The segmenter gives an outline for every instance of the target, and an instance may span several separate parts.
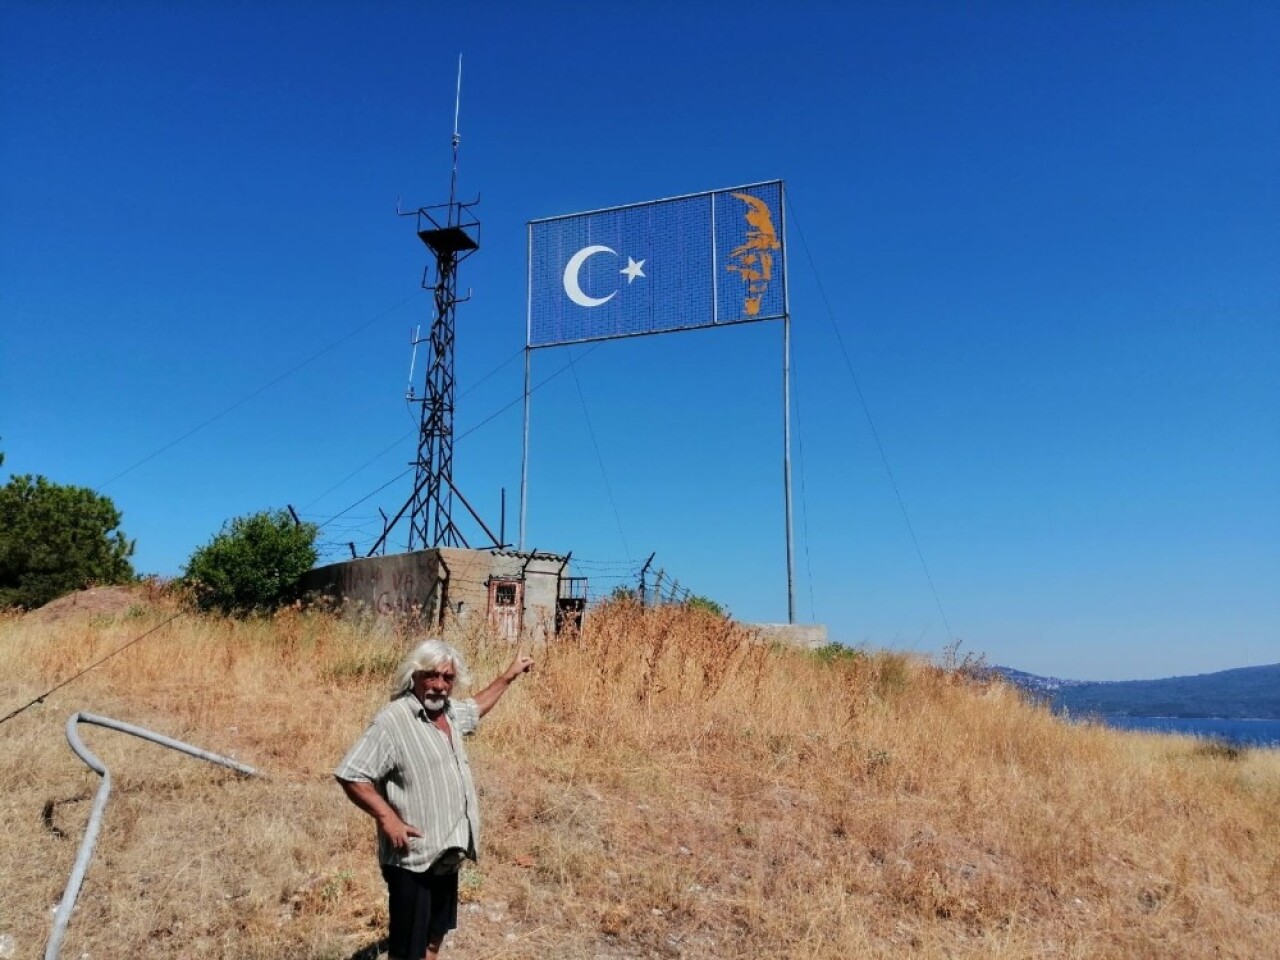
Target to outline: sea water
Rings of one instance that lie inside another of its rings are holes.
[[[1120,729],[1196,736],[1227,743],[1240,747],[1280,748],[1280,720],[1108,716],[1099,716],[1099,720],[1109,726]]]

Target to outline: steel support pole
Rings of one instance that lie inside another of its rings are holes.
[[[526,526],[530,415],[532,319],[532,224],[527,224],[526,256],[527,264],[526,305],[526,338],[523,405],[523,438],[521,472],[518,549],[524,551],[526,541]]]
[[[784,305],[783,314],[783,401],[784,423],[784,483],[788,616],[788,624],[795,624],[795,606],[791,452],[790,401],[790,377],[791,355],[789,292],[787,281],[786,238],[786,215],[785,188],[780,188],[780,208],[783,268],[782,272]]]
[[[794,553],[793,546],[792,489],[790,410],[790,315],[783,315],[783,400],[784,422],[784,485],[788,623],[795,624]]]
[[[531,349],[526,346],[525,357],[523,409],[523,438],[520,493],[519,548],[522,552],[525,548],[528,481],[528,472],[530,421]]]

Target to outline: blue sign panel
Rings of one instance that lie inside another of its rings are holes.
[[[528,346],[535,347],[778,318],[786,312],[782,224],[782,182],[772,182],[530,222],[529,309]]]

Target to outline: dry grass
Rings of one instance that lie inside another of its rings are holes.
[[[538,671],[514,687],[471,746],[486,821],[481,863],[463,874],[463,917],[445,955],[494,958],[755,957],[1179,958],[1268,956],[1280,936],[1280,755],[1255,750],[1234,756],[1182,740],[1063,725],[1004,686],[979,684],[966,673],[887,653],[824,660],[754,643],[745,632],[709,614],[673,609],[646,612],[624,605],[595,611],[583,636],[540,652]],[[182,617],[0,728],[0,933],[13,936],[19,957],[39,957],[99,780],[66,748],[62,725],[78,709],[122,719],[262,767],[271,778],[255,781],[111,731],[82,726],[83,737],[112,770],[116,783],[96,855],[63,949],[63,957],[350,958],[379,940],[385,919],[369,821],[345,801],[328,772],[383,699],[387,675],[407,641],[400,633],[291,611],[264,622]],[[0,711],[12,709],[173,614],[162,598],[143,597],[121,616],[0,619]],[[479,633],[457,636],[482,681],[505,664],[512,650]]]

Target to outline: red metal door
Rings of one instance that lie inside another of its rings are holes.
[[[507,579],[491,578],[488,585],[488,621],[500,637],[514,643],[519,639],[523,605],[523,581],[515,579]]]

